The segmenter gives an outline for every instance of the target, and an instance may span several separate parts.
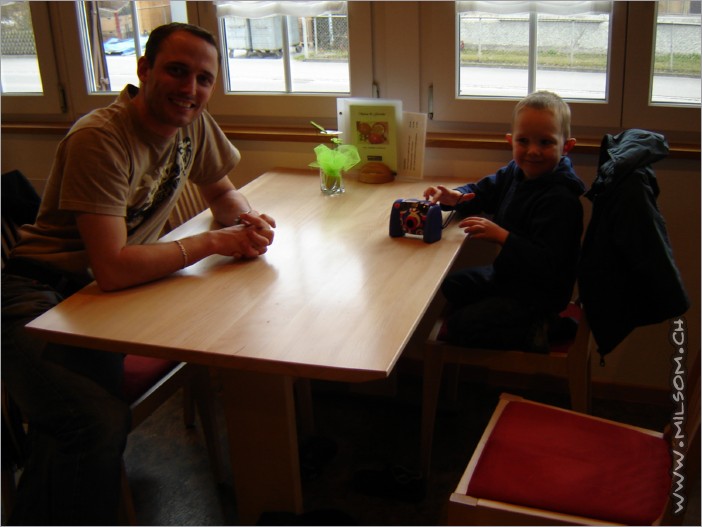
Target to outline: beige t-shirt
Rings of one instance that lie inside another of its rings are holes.
[[[179,130],[175,137],[165,139],[149,134],[141,127],[130,99],[138,90],[133,86],[127,86],[111,106],[93,111],[76,122],[59,146],[35,224],[22,227],[20,241],[13,252],[13,257],[29,258],[78,276],[89,273],[87,255],[76,224],[75,213],[80,212],[125,217],[129,245],[155,242],[188,179],[197,184],[212,183],[227,175],[239,162],[240,154],[206,111],[191,124]]]

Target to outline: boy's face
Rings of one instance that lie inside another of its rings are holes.
[[[141,82],[140,93],[145,103],[146,111],[142,116],[146,119],[148,128],[166,137],[174,135],[178,129],[191,123],[202,113],[213,91],[218,70],[218,57],[216,48],[201,38],[186,31],[176,31],[167,37],[161,44],[153,65],[149,65],[145,57],[140,57],[138,65],[138,74]]]
[[[557,120],[551,111],[526,107],[517,114],[513,127],[513,133],[507,135],[507,139],[511,146],[514,160],[524,173],[527,179],[532,179],[552,172],[558,164],[562,155],[566,154],[575,143],[574,139],[565,140]]]

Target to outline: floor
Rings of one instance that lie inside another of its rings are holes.
[[[303,518],[269,513],[258,522],[263,525],[299,524],[338,525],[438,525],[445,523],[447,498],[457,483],[502,390],[470,382],[460,382],[456,403],[444,403],[438,414],[434,444],[432,475],[426,496],[417,502],[367,496],[353,486],[354,474],[363,469],[399,465],[412,469],[416,467],[419,447],[419,405],[421,386],[417,376],[399,374],[390,394],[363,394],[342,384],[314,383],[313,388],[317,441],[315,450],[306,450],[306,459],[315,454],[323,454],[330,445],[336,452],[327,463],[305,471],[303,481],[306,514]],[[238,521],[231,483],[215,485],[199,428],[185,429],[182,423],[182,401],[179,393],[130,435],[125,459],[139,523],[145,525],[237,525]],[[648,405],[602,400],[593,400],[593,414],[654,429],[662,429],[669,419],[670,409]],[[696,499],[689,504],[683,525],[700,525],[700,488],[698,480],[691,490]],[[563,395],[545,392],[509,390],[526,397],[562,406],[567,402]]]

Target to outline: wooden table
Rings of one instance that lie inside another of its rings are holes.
[[[214,255],[165,279],[118,292],[103,293],[94,282],[27,326],[49,341],[103,350],[188,361],[220,369],[237,506],[241,523],[253,524],[265,510],[303,511],[293,389],[295,378],[356,382],[387,378],[433,299],[444,276],[457,255],[465,235],[457,228],[443,230],[442,240],[430,245],[415,237],[389,238],[389,214],[395,198],[418,198],[434,180],[365,184],[346,177],[346,194],[330,197],[322,196],[316,171],[277,169],[264,174],[242,189],[254,207],[273,216],[278,223],[273,244],[263,257],[242,262]],[[208,210],[169,234],[165,240],[187,236],[211,228],[212,218]],[[441,180],[449,186],[459,182]]]

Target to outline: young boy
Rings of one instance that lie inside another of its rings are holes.
[[[482,239],[501,245],[500,252],[491,266],[462,269],[446,277],[441,289],[451,306],[446,321],[445,340],[458,345],[494,348],[518,348],[539,352],[548,351],[546,323],[565,308],[572,295],[583,225],[583,211],[579,198],[585,189],[566,155],[575,146],[575,139],[570,137],[570,108],[559,96],[550,92],[540,91],[531,94],[518,103],[513,114],[512,132],[505,137],[512,147],[513,160],[494,174],[452,190],[442,186],[428,188],[424,194],[426,199],[440,203],[444,209],[454,209],[465,218],[458,224],[471,239]],[[492,219],[475,215],[486,212]]]

